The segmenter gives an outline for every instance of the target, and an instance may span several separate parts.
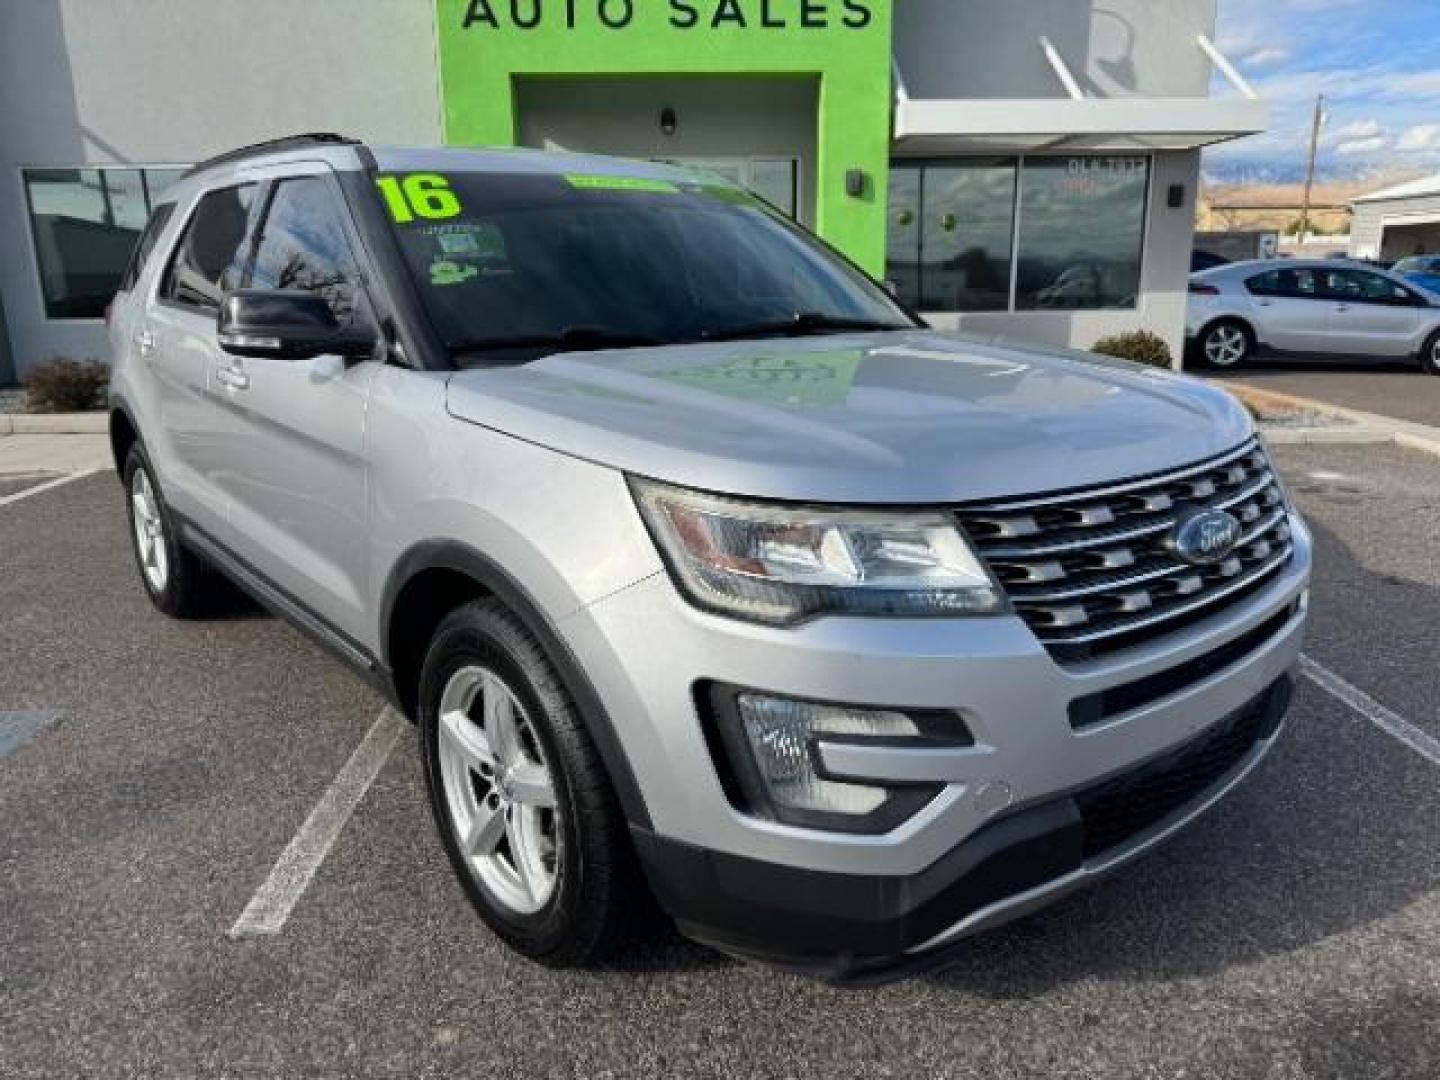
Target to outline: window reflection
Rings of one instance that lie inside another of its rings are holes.
[[[925,163],[895,162],[891,172],[888,211],[886,275],[905,301],[923,310],[964,312],[1051,309],[1077,310],[1134,307],[1138,296],[1149,163],[1145,157],[1079,156],[1014,159],[972,159]]]
[[[1021,190],[1022,217],[1018,248],[1018,269],[1015,307],[1019,310],[1134,308],[1139,288],[1144,207],[1148,178],[1148,161],[1144,157],[1027,159],[1022,175]]]
[[[177,169],[151,170],[135,168],[103,168],[25,169],[24,180],[46,314],[51,319],[100,318],[117,287],[134,246],[154,205],[157,179],[165,187],[181,172]]]

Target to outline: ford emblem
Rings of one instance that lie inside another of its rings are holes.
[[[1237,518],[1223,510],[1212,509],[1196,511],[1178,521],[1167,544],[1175,554],[1187,563],[1201,565],[1219,562],[1230,554],[1240,539],[1242,527]]]

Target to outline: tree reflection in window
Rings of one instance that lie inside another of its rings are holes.
[[[275,188],[259,238],[250,283],[251,288],[310,291],[325,298],[342,327],[355,318],[358,276],[338,207],[325,179],[317,175],[281,180]]]

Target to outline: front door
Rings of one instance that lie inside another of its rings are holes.
[[[1359,269],[1342,268],[1326,271],[1327,291],[1331,299],[1328,334],[1331,351],[1339,354],[1393,358],[1407,356],[1414,347],[1422,316],[1429,306],[1406,287],[1382,275]]]
[[[276,585],[350,637],[363,640],[368,631],[362,599],[367,555],[364,446],[366,402],[379,361],[353,362],[330,354],[302,360],[240,358],[220,353],[212,378],[222,389],[229,425],[236,431],[226,473],[231,523],[228,540],[237,555],[261,569]],[[324,166],[286,167],[266,190],[247,287],[313,291],[325,296],[342,325],[375,320],[361,282],[354,229],[336,181]]]

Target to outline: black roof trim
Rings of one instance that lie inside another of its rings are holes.
[[[331,132],[310,132],[281,137],[245,146],[213,156],[193,165],[181,177],[187,178],[211,167],[260,155],[319,146],[343,146],[362,145],[359,140]]]

